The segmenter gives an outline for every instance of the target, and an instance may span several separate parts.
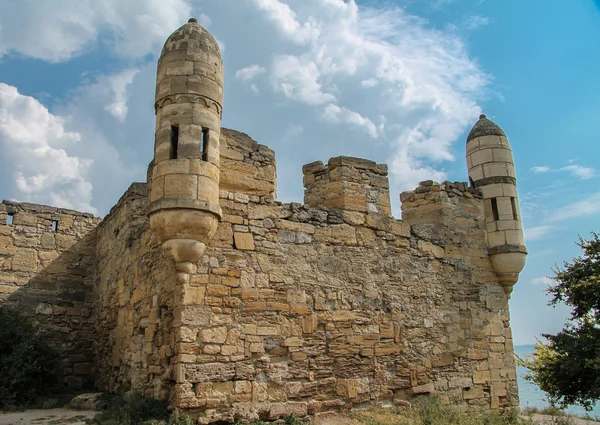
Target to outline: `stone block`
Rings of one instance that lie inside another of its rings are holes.
[[[413,386],[411,389],[413,394],[427,394],[434,393],[435,391],[434,384],[432,383],[428,383],[423,385]]]
[[[203,304],[205,295],[206,289],[205,287],[197,286],[183,285],[182,290],[183,294],[182,301],[182,305],[198,305]]]
[[[463,396],[464,400],[470,400],[474,399],[483,398],[484,396],[484,392],[482,387],[472,387],[463,391]]]
[[[248,233],[244,233],[234,232],[234,242],[235,248],[240,250],[255,251],[255,245],[254,240],[252,234]]]

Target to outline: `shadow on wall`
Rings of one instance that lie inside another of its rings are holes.
[[[94,270],[96,259],[97,224],[101,220],[89,214],[44,206],[3,201],[0,205],[0,305],[11,307],[26,315],[34,318],[63,351],[66,369],[66,382],[71,389],[93,388],[93,350],[94,333],[92,321]]]

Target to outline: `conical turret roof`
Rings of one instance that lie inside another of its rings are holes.
[[[473,127],[470,132],[467,138],[467,142],[475,138],[484,136],[493,135],[503,136],[506,137],[506,135],[502,129],[496,124],[491,120],[487,118],[485,114],[481,114],[478,121]]]

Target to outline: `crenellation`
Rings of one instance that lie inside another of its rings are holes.
[[[328,208],[350,211],[381,213],[391,216],[391,211],[389,195],[389,182],[387,176],[387,165],[359,158],[343,157],[337,157],[329,160],[327,166],[318,161],[303,166],[305,193],[304,204],[315,207],[320,206]]]

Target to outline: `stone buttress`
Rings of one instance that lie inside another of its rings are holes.
[[[205,245],[216,231],[221,212],[219,205],[219,151],[220,123],[223,99],[223,66],[218,45],[212,36],[192,18],[169,37],[164,46],[159,60],[156,88],[156,125],[154,155],[148,212],[152,229],[158,236],[164,248],[175,261],[180,272],[187,272],[201,256]]]

